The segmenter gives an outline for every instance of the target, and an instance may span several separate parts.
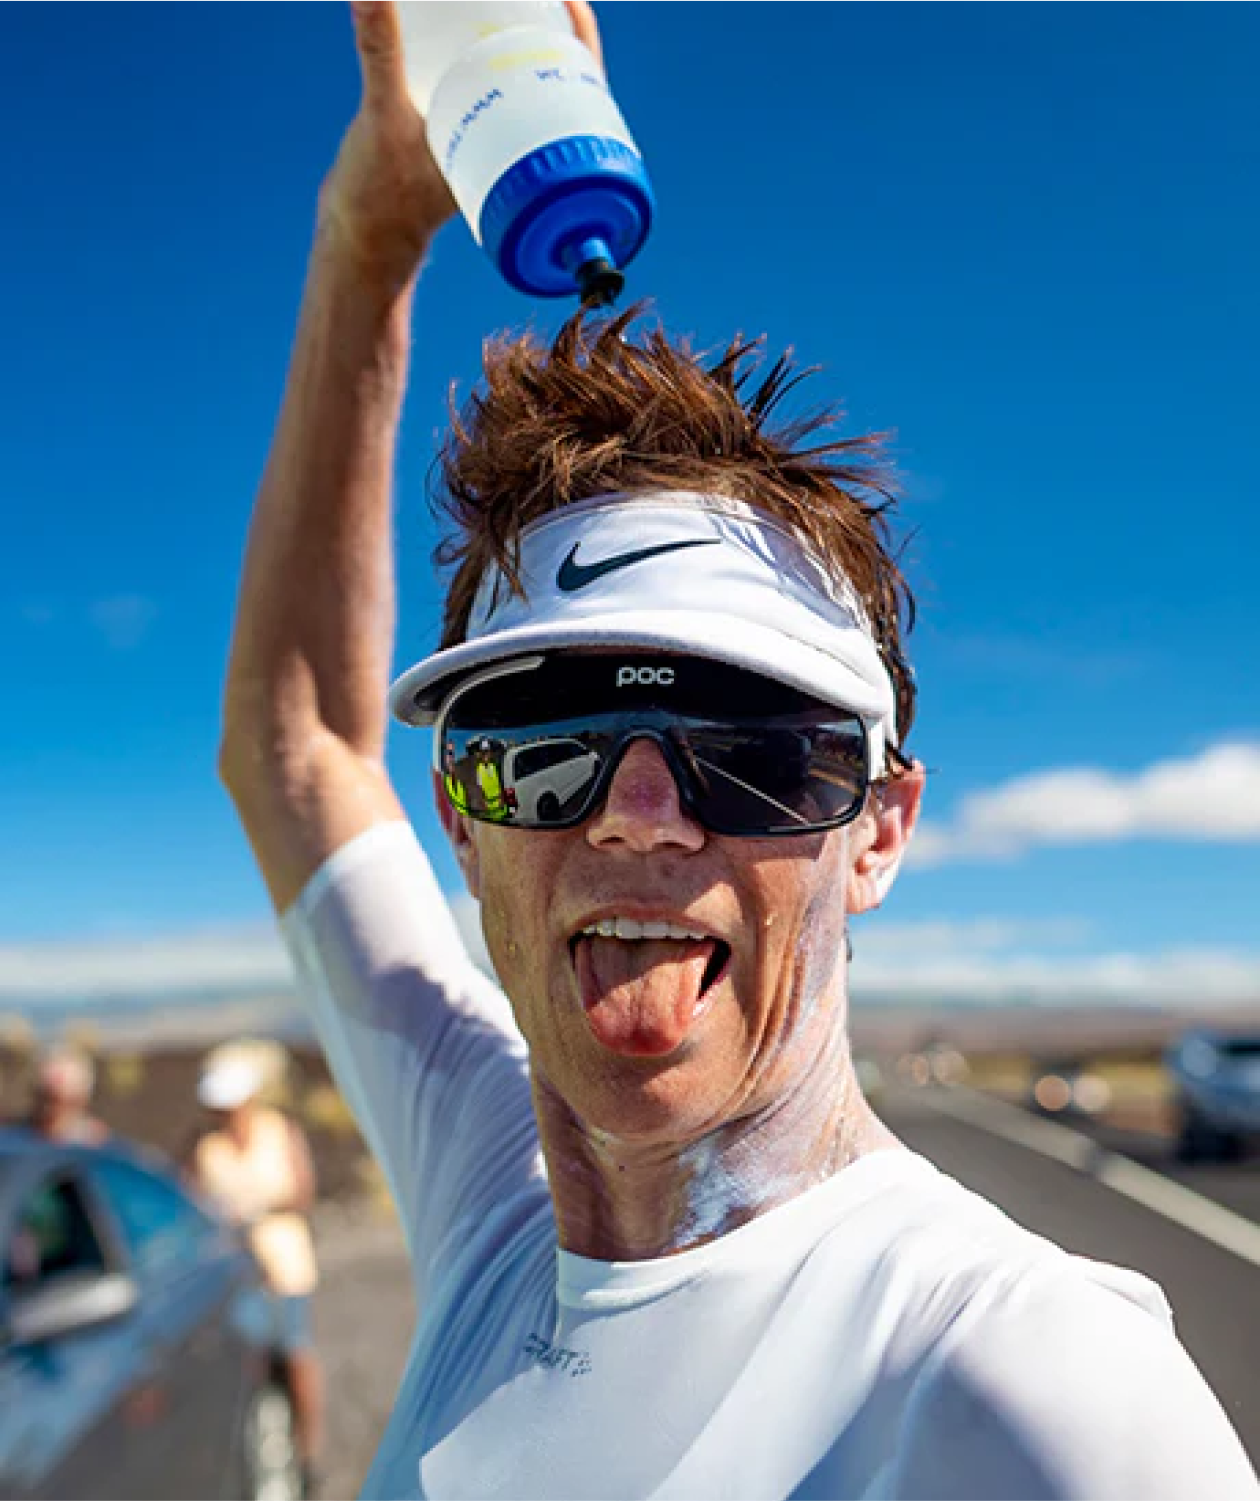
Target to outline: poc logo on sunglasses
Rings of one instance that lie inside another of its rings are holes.
[[[675,680],[675,670],[671,667],[654,668],[649,666],[638,667],[627,665],[618,669],[616,681],[617,687],[642,686],[672,686]]]

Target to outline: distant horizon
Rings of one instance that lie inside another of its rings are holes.
[[[274,926],[262,924],[217,934],[206,930],[142,941],[121,936],[69,946],[53,942],[26,947],[26,989],[14,975],[21,967],[19,951],[0,946],[0,1020],[17,1015],[41,1023],[48,1017],[99,1019],[113,1008],[122,1016],[178,1009],[201,1010],[245,999],[299,1005],[289,960]],[[920,936],[928,940],[926,952],[887,959],[896,942],[906,943],[907,925],[885,924],[892,944],[863,943],[875,933],[859,929],[850,976],[850,1000],[856,1008],[908,1011],[942,1008],[973,1011],[991,1010],[1142,1011],[1193,1015],[1255,1007],[1260,1023],[1260,986],[1249,987],[1245,966],[1238,968],[1231,985],[1211,990],[1195,983],[1195,955],[1180,955],[1176,970],[1164,974],[1160,992],[1119,970],[1089,983],[1089,968],[1083,970],[1074,989],[1054,992],[1054,967],[1036,969],[1036,958],[1015,959],[1006,985],[970,981],[957,938],[943,946],[935,928]],[[493,978],[494,971],[480,931],[477,905],[466,897],[453,901],[452,909],[473,961]]]
[[[878,915],[852,922],[853,958],[848,976],[853,1005],[900,1010],[935,1007],[959,1010],[1150,1009],[1203,1014],[1211,1008],[1254,1008],[1260,1025],[1260,982],[1245,951],[1169,949],[1150,955],[1091,955],[1074,925],[1058,923],[908,923]],[[262,922],[225,929],[201,928],[185,933],[110,935],[94,939],[0,946],[0,1013],[40,1014],[65,1007],[92,1017],[114,1005],[127,1011],[203,1000],[207,1007],[234,996],[294,995],[291,963],[274,923]],[[481,929],[479,905],[464,892],[447,898],[470,957],[486,974],[495,975]]]
[[[921,1049],[931,1043],[953,1046],[973,1056],[1023,1052],[1049,1056],[1060,1052],[1148,1054],[1159,1051],[1184,1030],[1201,1026],[1260,1033],[1260,1016],[1253,1005],[1177,1006],[1106,1001],[1070,1004],[892,1000],[867,1001],[851,997],[850,1034],[856,1051],[883,1055]],[[75,1006],[72,1002],[47,1003],[25,1012],[0,1006],[0,1052],[38,1048],[69,1042],[106,1054],[211,1048],[226,1040],[248,1036],[272,1037],[290,1046],[318,1046],[314,1030],[295,992],[251,996],[247,993],[135,999],[129,1004]]]

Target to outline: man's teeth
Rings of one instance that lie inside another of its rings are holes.
[[[619,917],[603,919],[582,929],[582,936],[613,938],[625,940],[656,939],[668,939],[702,941],[711,935],[664,921],[640,921]]]

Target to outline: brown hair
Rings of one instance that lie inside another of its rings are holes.
[[[455,568],[447,596],[441,642],[444,648],[464,640],[477,583],[492,564],[519,593],[519,534],[535,518],[579,500],[623,490],[690,488],[750,502],[792,526],[835,571],[850,580],[867,610],[878,646],[895,688],[898,734],[904,741],[914,718],[916,690],[902,641],[914,622],[914,600],[892,549],[887,514],[894,503],[893,477],[881,434],[834,438],[809,445],[807,440],[835,427],[842,414],[834,407],[772,428],[768,421],[787,393],[811,371],[797,372],[786,355],[753,383],[763,341],[736,339],[711,365],[654,326],[635,341],[628,331],[643,310],[634,308],[609,321],[584,310],[565,323],[550,348],[531,333],[499,337],[484,348],[484,381],[460,411],[452,402],[451,427],[438,460],[434,504],[456,527],[434,554],[439,566]]]

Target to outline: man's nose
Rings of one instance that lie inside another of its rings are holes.
[[[659,746],[647,737],[634,740],[626,749],[612,777],[605,800],[587,825],[587,839],[593,846],[608,848],[621,846],[637,853],[647,853],[666,846],[693,852],[703,847],[706,833],[685,809],[675,777]]]

